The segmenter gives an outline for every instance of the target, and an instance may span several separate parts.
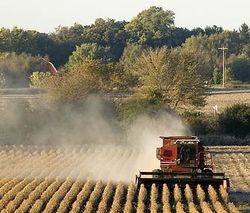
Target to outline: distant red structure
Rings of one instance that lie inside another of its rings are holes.
[[[41,59],[46,62],[48,66],[48,68],[52,75],[53,73],[53,75],[59,72],[57,70],[55,67],[51,62],[46,60],[43,58]]]
[[[48,67],[51,73],[52,74],[56,74],[58,72],[54,65],[50,62],[46,62],[48,63]]]

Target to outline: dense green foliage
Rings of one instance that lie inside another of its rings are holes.
[[[49,75],[42,73],[34,73],[30,78],[33,86],[40,87],[46,89],[50,98],[55,101],[73,101],[86,98],[89,94],[98,93],[114,97],[128,94],[126,100],[122,102],[121,113],[123,115],[123,109],[126,111],[130,110],[130,114],[143,112],[162,108],[180,110],[191,108],[198,108],[204,106],[205,92],[204,82],[199,73],[203,66],[200,63],[199,56],[195,53],[193,53],[182,48],[170,49],[163,47],[158,49],[149,49],[143,51],[130,68],[130,72],[124,71],[123,63],[113,63],[101,60],[96,60],[89,58],[84,55],[78,60],[71,60],[66,70],[55,75]]]
[[[218,127],[221,133],[228,134],[238,137],[244,137],[250,134],[250,106],[246,104],[237,104],[235,105],[227,108],[224,112],[219,115],[218,122]]]
[[[163,8],[153,6],[141,12],[129,22],[98,18],[93,24],[84,26],[77,23],[70,27],[64,27],[60,26],[51,34],[42,33],[32,30],[25,30],[15,27],[12,29],[0,28],[0,53],[14,52],[18,55],[24,53],[34,57],[38,56],[43,57],[47,56],[52,63],[57,67],[82,62],[86,59],[97,59],[106,62],[116,63],[120,62],[124,68],[124,72],[128,75],[131,75],[130,70],[137,58],[143,50],[150,48],[160,48],[164,46],[174,48],[182,46],[188,51],[195,52],[202,58],[203,64],[199,63],[202,67],[199,74],[208,82],[213,83],[214,70],[222,71],[222,53],[218,48],[224,46],[228,48],[226,52],[226,65],[230,73],[230,78],[226,79],[228,84],[230,80],[235,80],[247,82],[250,81],[249,68],[250,58],[250,29],[246,23],[242,24],[238,31],[226,31],[215,25],[204,29],[198,28],[191,30],[184,28],[176,27],[174,23],[174,12],[169,10],[163,10]],[[28,77],[32,71],[45,71],[41,69],[38,70],[30,64],[29,71],[24,73],[23,78],[27,78],[23,86],[27,86]],[[130,83],[132,84],[136,83],[131,76]],[[15,75],[12,76],[15,80]]]
[[[99,18],[97,19],[96,19],[95,23],[89,26],[86,26],[82,34],[83,42],[84,43],[97,44],[95,45],[99,46],[109,51],[105,52],[111,57],[108,58],[112,61],[118,61],[122,54],[123,50],[126,45],[127,39],[127,33],[124,28],[126,22],[122,21],[116,21],[112,19],[108,19],[106,20]],[[104,54],[103,57],[107,57]]]
[[[177,109],[181,107],[185,107],[192,106],[196,107],[203,106],[204,102],[204,83],[200,75],[200,65],[197,59],[198,57],[194,52],[188,52],[184,49],[180,48],[172,50],[163,47],[162,48],[145,52],[138,58],[133,71],[138,80],[137,86],[138,90],[134,94],[150,100],[153,102],[159,102],[164,104],[173,109]]]
[[[79,48],[77,45],[76,49],[69,58],[68,66],[73,66],[76,64],[80,64],[86,62],[84,61],[93,60],[98,60],[107,61],[107,62],[112,60],[112,56],[110,53],[110,48],[97,45],[96,43],[89,43],[85,44],[82,44]]]
[[[220,84],[222,81],[222,74],[219,70],[218,68],[215,68],[213,72],[213,83],[216,84]]]
[[[47,90],[48,97],[54,102],[69,102],[74,101],[81,100],[85,99],[88,95],[97,93],[102,94],[117,93],[121,91],[126,92],[126,85],[125,76],[123,75],[121,66],[119,64],[109,63],[105,63],[99,60],[86,59],[84,63],[80,63],[72,64],[67,70],[56,75],[47,74],[36,72],[30,77],[31,82],[33,86],[43,88]]]
[[[147,10],[145,10],[140,13],[129,23],[125,26],[126,33],[127,32],[128,33],[130,38],[130,42],[137,43],[143,45],[147,45],[153,47],[158,47],[164,45],[172,46],[171,43],[171,31],[174,27],[174,13],[171,11],[165,11],[161,8],[157,7],[152,7]]]
[[[193,135],[202,135],[215,133],[216,129],[216,124],[215,126],[216,120],[215,118],[200,112],[193,112],[188,111],[181,113],[181,115],[182,119],[186,126],[188,126]]]
[[[183,121],[190,129],[193,134],[200,135],[210,134],[215,135],[227,135],[238,138],[249,138],[250,132],[250,106],[246,104],[239,104],[241,103],[228,107],[220,114],[216,116],[212,116],[207,114],[205,114],[198,112],[185,112],[181,114]]]
[[[243,82],[248,82],[250,78],[250,61],[248,57],[244,54],[240,54],[242,55],[232,55],[229,59],[229,65],[231,68],[232,73],[235,79],[236,79]]]

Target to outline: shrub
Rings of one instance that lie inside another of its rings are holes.
[[[232,135],[238,137],[243,137],[247,136],[250,132],[250,106],[247,104],[236,104],[232,106],[225,109],[223,113],[219,115],[218,122],[219,131],[222,133]]]
[[[214,132],[215,129],[213,128],[215,127],[214,123],[215,121],[213,117],[209,117],[203,113],[199,112],[185,112],[181,114],[181,116],[183,121],[190,129],[193,134],[198,135],[203,134],[207,134],[213,132]]]
[[[149,98],[140,97],[136,96],[132,96],[127,100],[122,103],[121,104],[119,107],[119,119],[125,122],[125,123],[129,123],[133,121],[135,117],[139,114],[147,114],[151,116],[156,114],[162,109],[164,109],[163,105],[159,103],[153,103],[151,99]]]

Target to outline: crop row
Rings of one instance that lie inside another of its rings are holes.
[[[40,180],[36,179],[12,179],[8,181],[4,180],[6,182],[0,189],[2,193],[0,199],[0,208],[1,212],[58,212],[62,213],[70,212],[74,213],[83,212],[87,213],[96,212],[100,213],[105,212],[136,212],[141,213],[147,211],[155,213],[160,212],[175,212],[177,213],[190,212],[194,213],[199,212],[210,213],[208,212],[233,213],[239,212],[233,203],[230,202],[227,192],[221,185],[219,189],[215,189],[211,186],[204,189],[198,184],[196,188],[192,188],[188,185],[181,189],[177,184],[170,186],[164,183],[162,187],[154,184],[148,189],[142,184],[137,191],[136,187],[133,183],[127,184],[120,182],[116,184],[110,181],[105,183],[100,180],[96,182],[89,180],[83,182],[80,180],[73,180],[69,178],[63,181],[58,179],[53,180],[49,179]]]

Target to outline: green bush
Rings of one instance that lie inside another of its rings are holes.
[[[220,134],[226,134],[242,138],[246,137],[250,132],[250,105],[244,104],[236,104],[232,106],[227,108],[226,108],[224,112],[219,115],[218,120],[218,130]]]
[[[237,138],[233,136],[229,135],[217,134],[207,134],[205,135],[199,135],[199,139],[201,140],[203,145],[210,146],[229,146],[238,145],[236,146],[250,145],[250,139],[249,137],[241,138]]]
[[[216,127],[215,123],[215,119],[213,117],[209,117],[203,113],[199,112],[189,112],[187,111],[181,114],[181,116],[183,121],[187,126],[190,130],[192,134],[197,135],[201,135],[211,133],[215,131],[214,127],[215,128]]]
[[[132,97],[120,104],[119,108],[118,106],[119,116],[119,120],[126,124],[130,123],[131,122],[139,115],[148,114],[146,115],[152,116],[159,113],[161,110],[165,110],[166,109],[157,97],[148,97],[144,98],[140,97],[134,97],[135,96]]]

